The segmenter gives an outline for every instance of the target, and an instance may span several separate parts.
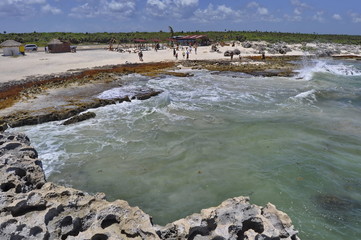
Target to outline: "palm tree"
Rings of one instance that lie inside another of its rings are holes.
[[[171,40],[174,36],[174,31],[172,27],[170,26],[169,25],[169,29],[171,36]],[[171,45],[173,48],[173,42],[172,40]]]
[[[172,27],[170,26],[169,25],[169,29],[171,36],[172,39],[174,35],[174,31]]]

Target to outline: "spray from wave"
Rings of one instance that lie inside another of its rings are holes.
[[[302,92],[293,97],[290,97],[290,99],[296,102],[303,102],[305,101],[309,103],[313,103],[317,101],[316,94],[317,91],[314,89],[308,91]]]
[[[343,76],[361,76],[361,70],[358,69],[353,66],[342,64],[344,63],[332,64],[331,62],[320,60],[316,60],[318,61],[313,61],[306,63],[304,68],[300,70],[298,70],[299,74],[295,77],[298,79],[303,79],[308,81],[312,79],[314,74],[317,73],[328,73]]]

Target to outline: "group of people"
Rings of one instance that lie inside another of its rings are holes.
[[[183,47],[179,47],[179,46],[173,48],[173,55],[176,59],[177,61],[178,59],[178,52],[181,51],[182,53],[183,59],[184,59],[188,60],[194,48],[194,53],[197,54],[197,45],[196,45],[192,47],[192,45],[189,46],[185,47],[181,46]]]
[[[194,54],[197,54],[197,49],[198,47],[196,43],[195,45],[191,46],[193,45],[185,46],[187,47],[177,45],[177,46],[173,48],[173,55],[178,61],[178,53],[181,52],[183,59],[184,59],[188,60],[193,50]],[[139,60],[142,62],[143,62],[143,52],[141,49],[134,51],[138,53]],[[160,45],[158,43],[154,48],[156,52],[160,49]]]

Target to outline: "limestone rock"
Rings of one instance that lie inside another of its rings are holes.
[[[39,160],[37,151],[30,146],[30,140],[23,134],[17,134],[13,135],[4,133],[0,133],[0,188],[1,192],[12,193],[16,193],[27,192],[32,190],[41,188],[45,181],[45,176],[42,168],[42,164]]]
[[[284,213],[276,209],[274,205],[270,204],[263,208],[249,203],[249,197],[236,197],[225,201],[217,207],[202,210],[201,213],[192,215],[169,224],[164,227],[159,226],[157,231],[159,236],[163,239],[240,239],[280,239],[278,238],[293,240],[299,239],[288,216]]]

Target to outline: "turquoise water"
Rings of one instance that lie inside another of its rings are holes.
[[[232,72],[191,71],[195,76],[183,78],[165,76],[151,79],[138,75],[123,76],[124,86],[105,92],[99,97],[106,98],[128,94],[139,88],[151,88],[165,90],[162,94],[149,100],[118,104],[93,110],[97,114],[96,118],[75,125],[63,126],[56,122],[15,129],[27,133],[42,159],[48,180],[90,192],[105,192],[110,200],[120,198],[140,207],[153,217],[155,223],[162,224],[179,219],[204,208],[215,206],[227,198],[243,195],[251,197],[251,202],[260,206],[270,202],[290,216],[302,239],[320,240],[358,239],[361,234],[361,78],[361,62],[322,60],[305,62],[298,76],[290,78],[270,77],[255,77]]]

